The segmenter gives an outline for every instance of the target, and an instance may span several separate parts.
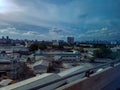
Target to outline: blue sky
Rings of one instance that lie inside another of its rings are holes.
[[[76,40],[119,40],[120,36],[120,14],[119,10],[120,6],[120,0],[0,0],[0,36],[7,35],[8,35],[12,38],[27,39],[50,40],[59,39],[66,39],[67,36],[74,36]]]

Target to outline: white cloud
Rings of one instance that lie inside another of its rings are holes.
[[[15,0],[0,0],[0,14],[6,14],[10,13],[17,12],[21,11],[21,8],[13,1]]]
[[[74,23],[78,21],[78,20],[77,16],[79,15],[80,12],[81,14],[84,12],[79,9],[81,8],[76,8],[79,6],[78,2],[80,1],[74,1],[65,5],[60,6],[59,4],[59,6],[51,3],[47,3],[43,1],[38,0],[34,1],[30,0],[31,1],[27,0],[23,1],[24,0],[17,1],[19,0],[6,0],[6,4],[7,2],[8,6],[11,5],[13,6],[9,9],[6,9],[12,13],[6,14],[6,12],[3,16],[3,14],[0,14],[0,19],[7,21],[18,22],[23,22],[36,25],[51,26],[56,26],[56,24],[61,22],[70,23]],[[9,17],[11,18],[6,18]],[[8,3],[9,2],[11,3]]]
[[[28,36],[35,36],[39,33],[32,31],[26,31],[28,32],[24,32],[23,35]]]
[[[82,39],[85,40],[83,39],[87,40],[91,39],[92,40],[108,40],[116,38],[118,38],[120,33],[118,30],[113,30],[106,27],[105,27],[98,29],[94,30],[90,30],[86,32],[81,34],[77,37],[79,37],[79,39]]]
[[[5,29],[0,29],[0,33],[3,34],[7,34],[5,33],[10,34],[16,35],[14,34],[19,34],[19,32],[20,31],[16,30],[16,28],[13,28],[9,27]]]
[[[111,36],[116,34],[116,32],[114,32],[108,28],[105,27],[107,27],[109,22],[112,22],[113,18],[114,19],[118,20],[117,24],[120,20],[117,18],[119,15],[117,8],[119,9],[117,4],[117,6],[107,0],[106,1],[100,0],[93,1],[95,0],[71,0],[66,3],[64,3],[64,0],[60,0],[61,4],[59,2],[53,3],[52,0],[50,0],[47,2],[48,0],[0,0],[0,25],[4,25],[6,23],[1,23],[4,21],[9,23],[14,22],[21,23],[25,23],[33,25],[43,26],[51,28],[54,27],[58,27],[58,29],[57,30],[53,30],[45,31],[45,34],[39,31],[32,31],[33,28],[29,29],[29,32],[26,28],[26,30],[17,30],[13,28],[8,28],[2,29],[0,30],[0,34],[8,35],[17,35],[17,37],[31,38],[31,39],[35,38],[46,39],[61,39],[67,36],[73,36],[77,37],[78,36],[81,38],[92,38],[99,37],[105,38],[103,37]],[[92,3],[95,2],[96,2],[96,4]],[[107,21],[107,20],[111,20],[112,21]],[[114,22],[113,25],[115,25]],[[103,27],[105,28],[100,28]],[[104,11],[103,9],[104,7]]]

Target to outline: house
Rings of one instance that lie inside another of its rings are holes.
[[[10,79],[5,79],[1,81],[0,84],[2,86],[6,86],[14,83],[16,82]]]
[[[48,72],[47,71],[49,66],[49,62],[45,60],[40,60],[42,61],[38,61],[33,64],[32,67],[36,74],[40,74]]]
[[[116,46],[116,47],[111,48],[112,52],[115,52],[120,51],[120,46]]]

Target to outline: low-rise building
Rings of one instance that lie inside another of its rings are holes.
[[[57,59],[61,61],[64,62],[71,62],[80,61],[80,56],[82,55],[78,52],[40,52],[42,53],[38,53],[33,56],[37,57],[46,56],[53,57],[57,62]],[[57,57],[58,57],[59,58],[57,58]]]
[[[5,79],[0,82],[0,86],[4,86],[3,87],[14,83],[16,82],[11,79]]]
[[[25,65],[25,63],[23,62],[18,61],[14,60],[0,60],[0,77],[3,76],[7,76],[13,79],[14,79],[18,78],[20,74],[24,69],[23,69]]]
[[[36,62],[32,65],[32,67],[33,69],[36,74],[40,74],[48,72],[47,71],[49,66],[49,62],[45,60],[41,60]]]
[[[120,46],[116,46],[116,47],[111,48],[112,52],[115,52],[120,51]]]

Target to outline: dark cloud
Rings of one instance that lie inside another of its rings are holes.
[[[11,5],[13,4],[15,8],[7,9],[8,10],[13,10],[12,12],[4,14],[4,15],[0,13],[0,30],[4,31],[6,30],[2,30],[7,27],[11,27],[11,26],[15,28],[20,31],[17,33],[24,31],[28,31],[30,32],[26,32],[25,35],[31,35],[35,32],[38,32],[45,35],[40,35],[43,36],[51,36],[49,37],[53,39],[53,36],[57,37],[58,34],[60,39],[64,35],[68,36],[69,35],[75,36],[77,39],[79,35],[80,35],[85,38],[86,37],[93,39],[97,37],[102,37],[102,39],[112,39],[112,38],[116,39],[118,37],[119,39],[120,21],[120,14],[119,10],[120,6],[120,0],[11,0]],[[105,31],[103,32],[105,33],[100,33],[102,31],[101,29],[106,27],[109,30]],[[91,35],[88,35],[87,32],[93,31],[91,30],[95,30],[95,32],[92,32]],[[7,22],[7,26],[3,25],[3,21],[5,21],[6,24]],[[50,29],[54,27],[56,27],[56,29],[52,30]],[[97,33],[99,33],[99,35],[97,36],[96,37]],[[96,33],[96,30],[100,31]],[[108,36],[109,36],[109,38],[105,37]],[[9,5],[9,3],[6,4]],[[14,33],[12,32],[11,32],[12,34]]]

